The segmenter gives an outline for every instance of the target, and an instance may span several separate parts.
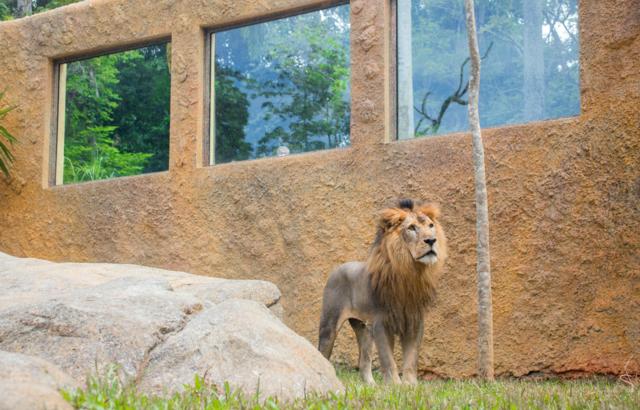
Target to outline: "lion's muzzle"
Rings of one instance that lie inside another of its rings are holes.
[[[420,256],[415,259],[424,264],[435,264],[438,260],[438,255],[436,242],[436,238],[423,238],[423,243],[429,245],[425,252],[423,252]]]

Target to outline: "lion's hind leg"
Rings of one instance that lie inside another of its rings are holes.
[[[318,349],[327,360],[330,359],[340,323],[342,314],[340,309],[331,308],[325,309],[326,305],[323,309],[319,330],[319,342]]]
[[[325,358],[330,359],[335,340],[339,329],[343,322],[347,319],[349,310],[351,303],[350,299],[351,287],[349,279],[343,265],[334,271],[330,276],[324,289],[323,296],[322,312],[319,330],[319,343],[318,348]]]
[[[365,323],[357,319],[352,318],[348,320],[356,335],[359,349],[359,359],[358,363],[360,375],[365,383],[370,384],[375,384],[372,374],[372,356],[373,340],[370,329],[366,327]]]

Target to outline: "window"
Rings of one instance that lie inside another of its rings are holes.
[[[169,42],[95,57],[58,63],[57,145],[55,184],[65,184],[167,170],[169,151],[170,61]]]
[[[214,85],[211,90],[211,107],[209,132],[208,163],[212,164],[305,152],[346,146],[350,144],[349,134],[350,120],[350,95],[349,4],[344,4],[295,16],[218,32],[211,34],[211,51]]]
[[[580,109],[578,57],[578,17],[576,0],[476,0],[476,13],[480,52],[482,56],[480,106],[481,123],[484,127],[577,115]],[[397,129],[399,139],[467,130],[467,88],[469,64],[463,0],[397,0]]]

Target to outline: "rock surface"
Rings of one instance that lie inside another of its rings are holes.
[[[158,279],[165,279],[172,291],[196,296],[204,301],[216,303],[232,298],[249,299],[262,303],[273,311],[281,319],[282,309],[279,303],[280,299],[280,291],[273,283],[259,280],[230,280],[193,275],[188,273],[128,264],[64,263],[56,263],[30,258],[17,258],[0,252],[0,280],[5,285],[4,290],[0,291],[0,309],[21,304],[28,304],[47,298],[67,295],[78,289],[94,287],[119,278],[128,277]]]
[[[35,356],[50,361],[81,384],[89,374],[103,371],[106,366],[115,363],[121,367],[124,376],[135,381],[151,393],[174,391],[193,381],[194,374],[206,375],[208,381],[220,386],[226,381],[248,394],[254,394],[259,379],[261,392],[292,398],[310,391],[325,391],[342,389],[333,368],[310,343],[285,326],[276,315],[283,313],[279,306],[280,294],[276,286],[268,282],[215,279],[182,273],[131,265],[55,263],[33,259],[22,259],[0,254],[0,350]]]
[[[134,278],[129,277],[116,279],[94,287],[73,290],[62,296],[56,296],[32,303],[0,310],[0,349],[28,354],[44,358],[58,365],[77,380],[82,380],[95,370],[102,371],[102,366],[117,362],[128,376],[135,377],[149,351],[162,342],[167,334],[180,331],[189,319],[189,315],[204,308],[200,300],[190,295],[173,292],[164,279]]]
[[[79,386],[74,380],[54,365],[42,359],[20,354],[0,351],[0,410],[29,410],[41,408],[51,410],[72,408],[59,394],[59,389],[74,389]]]
[[[335,378],[332,365],[313,349],[309,349],[310,343],[301,336],[296,335],[280,321],[274,320],[273,315],[263,306],[255,302],[246,300],[228,300],[200,314],[188,323],[182,331],[169,337],[162,346],[154,350],[150,357],[141,385],[144,390],[159,393],[167,386],[180,386],[192,382],[194,374],[204,375],[206,382],[222,387],[225,381],[253,394],[259,391],[260,397],[277,396],[286,400],[303,396],[311,390],[332,391],[341,390],[341,385]]]

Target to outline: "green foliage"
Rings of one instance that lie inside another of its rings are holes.
[[[249,120],[249,101],[246,93],[242,92],[236,84],[237,80],[246,79],[240,72],[231,69],[221,64],[216,64],[215,79],[215,94],[216,98],[215,111],[215,163],[221,163],[249,159],[252,152],[252,145],[245,140],[245,133],[244,129]]]
[[[138,393],[133,383],[123,383],[119,377],[117,368],[110,366],[101,378],[90,378],[85,388],[62,392],[64,398],[76,409],[109,409],[118,410],[141,409],[357,409],[524,409],[593,409],[610,408],[629,409],[636,408],[640,402],[640,389],[622,383],[600,378],[570,381],[554,380],[539,381],[507,379],[494,382],[442,380],[419,383],[415,386],[400,385],[392,386],[380,384],[380,376],[374,375],[379,384],[374,386],[362,384],[357,373],[351,370],[339,369],[338,375],[345,385],[345,391],[341,393],[330,393],[325,395],[309,394],[304,398],[285,403],[273,397],[262,398],[257,395],[247,397],[231,389],[227,383],[220,387],[207,384],[201,377],[195,376],[193,384],[185,385],[183,391],[165,397],[151,396]]]
[[[268,154],[279,145],[284,144],[294,153],[335,147],[349,144],[350,105],[345,96],[349,83],[350,73],[348,51],[342,43],[330,34],[325,23],[305,27],[290,38],[284,39],[268,57],[268,62],[272,63],[279,75],[277,79],[265,81],[260,87],[261,95],[267,99],[262,105],[266,112],[266,118],[277,117],[283,122],[289,122],[288,126],[278,126],[264,135],[259,141],[258,154]],[[268,143],[278,141],[275,146]]]
[[[168,65],[167,46],[157,45],[123,53],[116,63],[119,80],[114,89],[120,98],[120,102],[113,112],[114,124],[117,128],[114,138],[120,148],[126,152],[142,152],[151,154],[142,172],[156,172],[168,169],[169,155],[170,90],[170,74]]]
[[[217,163],[274,155],[279,147],[284,145],[293,153],[349,145],[350,106],[349,95],[349,5],[342,5],[322,10],[217,33],[215,37],[216,63],[215,103],[216,131],[215,146]]]
[[[4,120],[8,113],[15,109],[15,106],[7,106],[3,101],[5,94],[5,90],[0,93],[0,170],[7,178],[9,175],[9,164],[14,161],[14,157],[9,148],[16,142],[16,138],[10,133],[4,125]]]
[[[145,164],[152,154],[148,153],[136,153],[122,152],[115,146],[111,136],[117,127],[100,126],[88,128],[79,132],[79,140],[65,148],[64,182],[79,182],[103,179],[115,177],[140,174],[144,168]]]
[[[10,20],[13,16],[13,12],[9,5],[5,2],[4,1],[0,1],[0,21],[6,20]]]
[[[108,124],[112,119],[113,111],[121,100],[114,87],[119,82],[116,64],[120,58],[126,57],[136,52],[127,52],[120,54],[114,54],[68,63],[67,70],[65,124],[65,144],[74,144],[76,138],[82,131],[95,126]]]
[[[9,20],[13,19],[17,12],[17,0],[0,0],[0,20]]]
[[[164,170],[168,168],[169,134],[169,104],[170,82],[166,46],[159,45],[67,63],[66,101],[65,114],[64,183],[87,181]]]

